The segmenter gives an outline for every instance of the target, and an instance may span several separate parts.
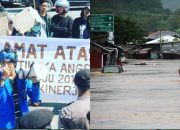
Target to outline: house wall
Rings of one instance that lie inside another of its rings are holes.
[[[90,65],[91,69],[97,69],[102,68],[102,53],[100,52],[91,52]]]
[[[179,54],[180,56],[180,42],[175,42],[177,43],[164,43],[161,45],[161,49],[163,53],[170,53]]]

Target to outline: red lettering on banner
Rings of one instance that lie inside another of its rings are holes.
[[[79,52],[77,60],[81,60],[79,59],[84,58],[85,61],[87,61],[87,55],[85,47],[81,47],[80,51]]]
[[[41,51],[41,56],[40,56],[42,60],[44,57],[44,48],[48,46],[47,45],[39,44],[36,46],[41,48],[40,53]]]
[[[56,92],[55,87],[50,85],[49,86],[49,93],[51,93],[51,92],[55,94]]]
[[[74,73],[74,71],[75,65],[73,64],[68,64],[68,73]]]
[[[71,86],[66,86],[68,85],[63,86],[59,85],[43,84],[40,86],[40,90],[42,93],[46,93],[49,94],[47,93],[62,95],[68,95],[66,94],[70,95],[77,96],[78,93],[77,88],[73,87],[72,89]]]
[[[66,74],[67,72],[67,70],[66,65],[67,64],[63,63],[60,71],[62,74],[63,70]]]
[[[57,93],[58,95],[62,95],[62,86],[57,86]]]
[[[70,95],[71,86],[64,86],[64,90],[63,93],[65,96],[66,92]]]
[[[54,81],[54,74],[49,74],[45,77],[47,78],[45,79],[40,80],[45,83],[46,82],[53,83]]]
[[[19,43],[15,43],[14,50],[16,52],[22,50],[22,58],[26,57],[25,56],[25,43],[23,43],[20,45],[17,44]]]
[[[67,49],[70,49],[70,55],[69,60],[73,60],[73,50],[77,49],[76,48],[75,46],[67,46]]]
[[[55,70],[53,71],[56,72],[56,69],[54,63],[52,63],[49,71],[51,72],[51,70]]]
[[[56,58],[57,60],[58,56],[60,56],[64,59],[62,60],[66,60],[64,51],[62,46],[58,46],[56,53],[54,57],[55,60]]]
[[[20,68],[26,68],[24,69],[30,68],[31,62],[29,61],[23,61],[19,60],[18,63],[20,64]]]
[[[29,58],[30,55],[34,56],[34,58],[37,58],[36,52],[34,44],[30,44],[28,51],[28,53],[26,57],[27,58]]]
[[[40,90],[42,93],[45,93],[44,89],[44,85],[45,84],[41,85]]]

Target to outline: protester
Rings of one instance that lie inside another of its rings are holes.
[[[40,92],[40,81],[36,79],[38,78],[34,77],[30,77],[30,78],[32,82],[32,87],[28,88],[28,93],[27,93],[30,98],[29,103],[29,105],[36,106],[37,106],[41,105]]]
[[[10,35],[11,36],[13,28],[13,27],[12,23],[13,25],[12,19],[12,15],[11,17],[2,5],[2,1],[0,0],[0,13],[4,14],[4,16],[7,16],[8,20],[8,21],[7,25],[8,23],[7,34],[4,35]]]
[[[11,129],[18,128],[18,122],[20,117],[29,111],[28,107],[26,89],[27,87],[32,86],[32,82],[30,80],[26,79],[19,79],[19,77],[15,70],[16,65],[18,60],[18,57],[16,53],[8,46],[6,46],[0,53],[0,70],[1,68],[0,75],[0,129]]]
[[[69,8],[70,10],[70,5],[68,1],[66,0],[57,0],[55,3],[56,11],[58,14],[52,17],[51,22],[53,23],[51,23],[52,25],[50,29],[53,33],[53,37],[62,38],[68,38],[72,37],[72,27],[73,21],[72,16],[71,18],[68,14]]]
[[[47,37],[46,32],[46,24],[42,18],[40,16],[37,11],[38,10],[36,10],[31,7],[26,7],[28,8],[24,8],[24,10],[17,14],[15,16],[13,19],[14,28],[12,34],[12,36],[21,36],[38,37]],[[23,25],[23,21],[26,21],[27,18],[32,20],[30,21],[27,21],[27,23],[29,22],[29,24],[28,24]],[[28,18],[24,17],[21,18],[21,16],[23,16],[27,15],[27,17]]]
[[[22,36],[37,37],[47,37],[46,32],[42,24],[40,23],[38,23],[32,27],[31,30],[24,33],[23,33],[20,31],[18,31],[14,28],[13,27],[12,36]]]
[[[52,120],[53,116],[53,112],[49,110],[45,109],[36,109],[38,110],[33,110],[27,113],[26,115],[22,116],[19,122],[21,130],[22,129],[50,129],[50,124]]]
[[[11,36],[12,35],[13,27],[13,16],[12,15],[10,16],[9,14],[8,19],[8,35]]]
[[[5,9],[2,5],[2,0],[0,0],[0,12],[5,12]]]
[[[76,87],[77,85],[78,95],[78,99],[72,103],[71,103],[65,107],[61,109],[61,111],[59,115],[59,126],[60,128],[69,129],[89,129],[89,122],[87,118],[88,111],[89,113],[90,111],[90,70],[86,69],[81,69],[83,70],[78,71],[75,76],[74,80]]]
[[[75,19],[73,23],[72,30],[72,37],[75,38],[87,39],[90,38],[90,26],[89,21],[90,9],[90,5],[88,4],[82,9],[81,14],[81,16],[80,17]]]
[[[48,37],[52,36],[50,34],[49,28],[51,24],[51,17],[47,14],[48,6],[48,0],[42,0],[42,2],[40,4],[40,8],[39,12],[42,19],[45,21],[46,25],[46,33]]]
[[[46,32],[46,27],[43,26],[46,26],[40,23],[38,23],[32,27],[30,31],[25,33],[25,36],[34,37],[47,37]]]

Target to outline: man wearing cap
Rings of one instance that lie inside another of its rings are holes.
[[[72,37],[75,38],[87,39],[90,38],[90,25],[89,21],[90,13],[90,4],[88,4],[82,9],[81,14],[81,16],[80,17],[75,19],[73,23],[72,32]]]
[[[68,0],[57,0],[55,3],[56,11],[58,14],[52,17],[51,21],[51,25],[50,30],[53,34],[53,37],[60,38],[68,38],[72,37],[72,27],[73,21],[72,17],[71,17],[67,14],[70,8],[70,4],[69,4]]]
[[[19,122],[20,129],[50,129],[50,125],[53,117],[53,112],[47,109],[35,109],[37,110],[33,110],[22,116]]]
[[[18,124],[19,118],[27,112],[29,111],[27,102],[26,87],[32,86],[32,82],[29,80],[23,79],[19,79],[18,75],[16,73],[15,69],[18,59],[16,52],[15,52],[11,49],[7,47],[5,47],[4,50],[0,51],[0,129],[9,129],[18,128]]]
[[[78,71],[75,76],[74,80],[76,87],[77,85],[78,95],[78,99],[72,103],[61,109],[61,111],[59,115],[59,126],[60,128],[69,129],[89,129],[89,122],[87,118],[88,111],[89,113],[90,111],[90,70],[86,69],[81,69],[83,70]]]

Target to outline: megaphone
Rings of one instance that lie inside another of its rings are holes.
[[[45,79],[48,73],[47,67],[46,67],[44,63],[40,62],[33,62],[30,66],[30,68],[28,69],[24,69],[20,68],[18,72],[19,79],[28,78],[34,77],[40,80],[41,79]]]

